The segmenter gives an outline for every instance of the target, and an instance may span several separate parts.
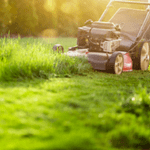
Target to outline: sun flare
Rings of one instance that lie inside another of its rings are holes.
[[[44,6],[47,11],[54,11],[56,6],[55,1],[56,0],[47,0],[45,4],[45,6]]]

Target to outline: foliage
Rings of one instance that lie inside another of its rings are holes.
[[[34,35],[36,31],[37,22],[38,18],[35,7],[34,0],[29,0],[31,1],[25,0],[12,0],[14,1],[9,0],[8,3],[10,5],[11,9],[10,8],[11,20],[11,25],[10,23],[9,28],[10,32],[14,34],[14,33],[17,34],[19,33],[21,35]]]
[[[8,32],[12,35],[19,35],[17,34],[24,36],[45,36],[44,32],[48,31],[52,31],[56,32],[55,36],[62,36],[69,37],[69,36],[73,37],[77,36],[77,31],[79,26],[83,26],[85,21],[89,19],[93,19],[91,20],[96,21],[98,20],[105,9],[107,4],[108,4],[109,0],[99,0],[95,1],[91,0],[83,1],[85,0],[0,0],[0,29],[1,35],[5,35],[5,37]],[[120,3],[117,5],[116,3],[115,7],[111,7],[108,13],[104,19],[104,21],[108,21],[110,18],[116,11],[120,6]],[[145,7],[137,5],[132,6],[129,4],[124,5],[122,4],[121,6],[125,6],[129,8],[145,9]],[[49,35],[50,38],[53,35]]]
[[[0,0],[0,34],[2,35],[6,33],[7,31],[8,33],[8,25],[10,24],[11,14],[9,13],[10,9],[10,5],[5,3],[5,1],[4,0]]]
[[[45,9],[45,5],[47,0],[37,0],[35,1],[34,2],[35,6],[33,7],[35,7],[35,11],[38,17],[38,25],[36,27],[36,33],[37,35],[41,33],[43,31],[47,29],[52,29],[56,28],[56,18],[55,13],[51,14],[53,13]]]
[[[3,80],[9,80],[18,79],[31,78],[29,79],[36,78],[48,78],[54,76],[64,76],[74,74],[81,74],[84,72],[89,71],[90,67],[90,64],[88,64],[86,59],[85,58],[81,59],[77,58],[72,58],[66,55],[62,54],[54,53],[52,49],[52,45],[49,45],[37,43],[31,43],[27,41],[24,41],[24,43],[20,42],[20,39],[13,40],[11,39],[1,39],[2,44],[0,48],[1,49],[0,54],[1,62],[0,79]]]
[[[12,34],[19,34],[25,36],[32,36],[30,35],[37,36],[41,36],[43,31],[48,29],[50,30],[52,29],[56,31],[58,36],[76,36],[77,34],[77,27],[80,26],[84,25],[84,22],[88,19],[98,20],[108,1],[93,1],[91,0],[87,1],[71,0],[73,1],[63,0],[50,0],[52,1],[46,0],[6,0],[8,1],[1,0],[0,3],[0,9],[1,7],[0,14],[1,14],[0,19],[0,31],[3,35],[9,32]]]

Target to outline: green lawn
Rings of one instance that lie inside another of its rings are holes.
[[[66,149],[70,150],[83,149],[101,149],[146,149],[150,148],[150,83],[150,71],[136,71],[125,73],[119,76],[102,72],[93,71],[83,63],[83,66],[79,69],[79,66],[74,66],[78,68],[75,72],[53,72],[53,76],[34,75],[35,73],[34,69],[26,68],[27,72],[30,71],[30,76],[26,77],[18,73],[25,65],[19,66],[17,63],[24,59],[21,51],[25,51],[27,55],[31,56],[31,52],[36,50],[39,56],[39,52],[44,53],[48,63],[47,54],[49,57],[49,51],[51,51],[53,44],[60,43],[64,45],[65,49],[76,44],[76,39],[72,38],[65,38],[63,39],[1,39],[0,43],[4,43],[0,50],[5,49],[10,54],[4,57],[1,61],[1,66],[0,79],[0,149],[51,149]],[[39,69],[46,71],[45,75],[51,71],[45,69],[45,65],[40,65]],[[20,61],[13,60],[17,56],[17,51],[20,56]],[[12,75],[8,77],[6,74],[9,69]],[[127,101],[134,99],[135,104]],[[36,58],[33,62],[37,60],[42,64],[41,60]],[[10,64],[14,61],[16,61],[14,66]],[[4,66],[9,64],[10,68]],[[4,78],[3,72],[7,77]],[[32,49],[32,51],[28,51],[28,49]]]

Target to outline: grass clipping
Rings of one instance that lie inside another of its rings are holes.
[[[9,42],[7,38],[7,42],[3,42],[2,44],[0,56],[1,60],[1,64],[0,79],[3,80],[23,79],[27,78],[31,79],[36,78],[46,78],[64,76],[69,76],[73,74],[81,74],[90,69],[90,66],[85,58],[72,58],[63,54],[54,53],[51,49],[52,49],[52,46],[48,47],[49,46],[39,43],[21,43],[18,38],[18,40],[12,42],[10,38]]]

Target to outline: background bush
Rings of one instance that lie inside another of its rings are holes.
[[[98,0],[96,1],[90,0],[38,0],[0,0],[0,30],[1,36],[6,35],[8,32],[13,37],[19,34],[19,35],[24,36],[43,36],[47,35],[49,37],[54,36],[53,32],[54,34],[55,32],[55,36],[63,36],[67,37],[69,36],[73,37],[77,36],[77,30],[79,26],[83,26],[85,21],[91,18],[94,22],[95,21],[99,20],[100,17],[109,1],[110,0]],[[120,5],[120,4],[116,6],[115,5],[115,9],[110,11],[106,20],[108,20]],[[131,5],[127,4],[126,7],[131,7]],[[141,8],[140,6],[136,6],[136,8]],[[46,34],[44,33],[48,31],[51,31]],[[137,1],[141,1],[139,0],[134,0]]]

